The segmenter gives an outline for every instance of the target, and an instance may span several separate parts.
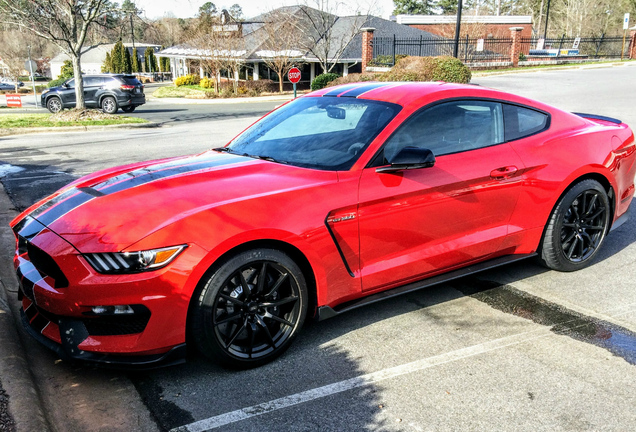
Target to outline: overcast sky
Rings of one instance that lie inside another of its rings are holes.
[[[208,0],[134,0],[137,6],[145,11],[145,15],[149,18],[156,18],[169,14],[179,17],[185,18],[195,16],[200,6]],[[211,1],[216,5],[217,9],[227,8],[236,3],[241,6],[246,17],[249,18],[278,7],[292,5],[302,3],[297,0],[215,0]],[[347,15],[354,14],[357,8],[365,13],[371,6],[373,15],[381,16],[387,18],[390,16],[394,8],[392,0],[356,0],[348,2],[349,6],[342,4],[337,8],[338,15]],[[310,0],[306,3],[310,6],[315,5],[315,0]],[[328,3],[335,5],[335,1],[332,0]]]

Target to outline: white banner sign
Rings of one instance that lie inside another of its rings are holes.
[[[476,51],[478,52],[482,52],[484,49],[484,39],[479,39],[477,40]]]
[[[625,13],[624,17],[623,28],[625,30],[627,30],[629,27],[629,21],[630,15],[629,13]]]

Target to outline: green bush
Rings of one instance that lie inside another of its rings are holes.
[[[472,76],[470,69],[462,63],[459,59],[448,56],[435,57],[436,66],[433,72],[433,81],[441,81],[457,83],[469,83]]]
[[[471,76],[470,70],[459,60],[453,57],[444,56],[438,57],[406,57],[400,60],[389,72],[378,75],[378,81],[440,81],[460,83],[466,83],[470,82]]]
[[[53,80],[50,81],[47,86],[48,86],[48,88],[56,87],[61,85],[69,79],[69,78],[64,77],[60,77],[60,78]]]
[[[199,85],[201,79],[199,75],[192,74],[184,76],[180,77],[179,77],[175,80],[175,84],[177,87],[185,85]]]
[[[317,76],[311,83],[311,89],[312,91],[321,89],[327,86],[330,82],[335,80],[339,78],[339,75],[334,73],[325,73]]]

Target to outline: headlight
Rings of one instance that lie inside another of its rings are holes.
[[[43,95],[51,91],[49,90],[51,89],[45,89],[40,93]]]
[[[132,252],[108,253],[101,253],[83,254],[84,257],[97,272],[107,274],[119,274],[136,273],[158,269],[167,265],[172,261],[185,249],[187,245],[176,246],[144,251]]]

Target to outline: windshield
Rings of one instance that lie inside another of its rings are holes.
[[[304,97],[296,100],[273,112],[248,129],[231,142],[225,151],[297,166],[327,170],[346,170],[350,168],[370,143],[401,109],[399,105],[377,101],[349,98],[321,97]]]

